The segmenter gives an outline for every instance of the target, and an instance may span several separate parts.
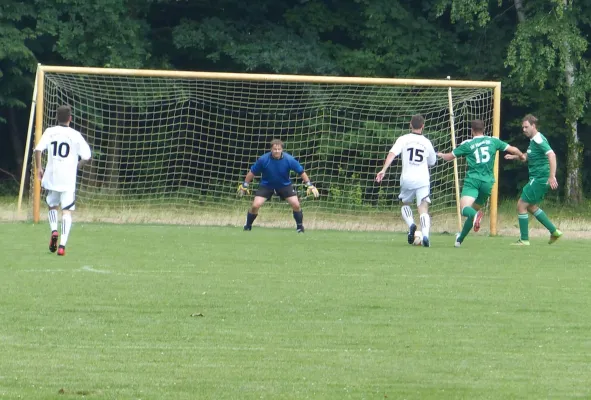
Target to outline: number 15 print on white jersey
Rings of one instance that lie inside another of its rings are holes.
[[[402,136],[397,139],[390,151],[398,157],[402,158],[402,171],[400,184],[401,188],[408,189],[415,189],[421,187],[430,186],[430,180],[429,167],[435,165],[436,161],[436,154],[431,142],[421,134],[410,133]]]

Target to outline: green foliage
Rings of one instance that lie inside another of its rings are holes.
[[[363,204],[363,192],[359,175],[355,173],[348,175],[346,170],[339,167],[338,174],[330,185],[328,197],[328,202],[332,203],[334,208],[345,207],[349,209],[355,209]]]
[[[107,67],[111,66],[118,67],[137,68],[145,65],[149,58],[149,43],[146,39],[148,31],[148,25],[145,19],[148,10],[147,6],[137,7],[141,3],[130,0],[103,0],[99,2],[90,2],[83,0],[38,0],[38,28],[41,32],[54,38],[53,45],[53,51],[57,52],[63,59],[72,63],[88,66]]]
[[[19,183],[16,181],[12,179],[8,179],[6,180],[0,180],[0,196],[14,196],[18,194],[19,190]]]
[[[188,53],[189,57],[195,60],[204,58],[213,63],[218,63],[222,60],[230,60],[241,69],[248,71],[265,71],[279,73],[289,71],[293,73],[336,74],[338,70],[326,51],[310,34],[302,36],[285,27],[270,22],[255,26],[244,24],[235,25],[233,22],[214,17],[198,22],[187,19],[182,20],[180,24],[173,29],[173,42],[177,49]]]
[[[524,143],[514,122],[527,112],[539,113],[544,123],[544,133],[548,133],[558,153],[561,172],[570,151],[583,155],[585,167],[591,165],[591,153],[585,149],[590,143],[591,109],[588,105],[591,91],[591,71],[587,38],[591,33],[591,3],[559,0],[522,0],[524,21],[520,21],[513,0],[436,0],[410,1],[388,0],[307,0],[292,2],[285,0],[221,1],[127,0],[86,1],[82,0],[3,0],[0,6],[0,122],[5,121],[8,109],[19,109],[12,131],[25,133],[35,68],[38,62],[45,64],[206,70],[240,72],[438,78],[450,75],[456,79],[501,80],[503,85],[502,137]],[[343,126],[330,133],[332,141],[340,140],[339,134],[353,141],[355,150],[369,157],[382,145],[372,132],[367,144],[354,142],[355,131],[374,129],[368,126]],[[567,144],[570,122],[577,122],[583,148]],[[139,88],[128,95],[126,103],[150,112],[142,103],[143,96]],[[104,126],[104,116],[91,110],[81,110],[92,117],[96,127]],[[520,178],[508,173],[500,178],[512,188]],[[591,190],[591,174],[583,171],[587,191]],[[571,65],[573,70],[571,83],[564,73]],[[162,88],[162,101],[170,91],[175,88]],[[363,171],[348,171],[359,174],[362,182],[367,181]],[[10,169],[17,164],[15,155],[6,168]],[[358,102],[365,101],[365,94],[356,93]],[[338,158],[338,149],[333,149],[333,156]],[[317,138],[313,133],[310,144]],[[310,156],[316,160],[323,155]]]
[[[563,163],[559,162],[559,169],[566,165],[566,174],[571,177],[567,190],[567,199],[579,202],[583,190],[581,179],[571,180],[583,166],[582,145],[577,143],[573,126],[580,121],[589,105],[589,93],[591,89],[591,77],[588,62],[585,56],[588,46],[586,37],[588,33],[591,10],[586,3],[578,3],[561,0],[534,0],[515,4],[518,23],[506,53],[505,66],[509,67],[510,86],[514,86],[515,91],[510,93],[510,97],[517,98],[520,105],[529,106],[523,111],[537,114],[536,109],[548,109],[548,113],[541,114],[542,119],[549,123],[544,128],[544,132],[549,131],[548,126],[556,126],[555,133],[561,133],[565,136],[557,135],[559,142],[567,142],[563,147]],[[475,18],[482,25],[492,24],[486,1],[441,0],[439,4],[439,16],[450,6],[452,21],[463,20],[472,25]],[[543,94],[546,102],[532,96],[533,92],[550,91],[550,96]],[[556,114],[557,102],[561,112]],[[527,93],[530,98],[525,97],[522,93]],[[581,133],[581,124],[577,128]]]
[[[489,8],[491,1],[485,0],[438,0],[436,7],[436,12],[438,17],[442,16],[449,7],[450,11],[450,17],[453,24],[461,21],[467,22],[472,29],[475,24],[482,27],[487,25],[491,19]],[[501,6],[503,2],[502,0],[496,0],[497,5]]]
[[[576,25],[576,19],[571,13],[575,10],[569,9],[565,12],[562,5],[557,5],[554,9],[548,13],[537,12],[518,25],[515,36],[508,50],[506,65],[512,68],[512,73],[519,77],[520,82],[524,84],[532,82],[543,88],[551,79],[556,94],[563,94],[569,83],[564,79],[553,80],[559,75],[563,75],[568,63],[577,63],[581,61],[582,55],[587,47],[587,42]]]
[[[28,105],[21,93],[32,91],[36,61],[34,54],[27,45],[27,41],[34,40],[37,36],[34,31],[32,21],[35,16],[35,8],[30,4],[14,0],[4,0],[0,6],[0,36],[2,40],[0,47],[0,108],[24,108]],[[0,122],[5,122],[4,118],[0,117]],[[28,98],[30,103],[30,94]]]

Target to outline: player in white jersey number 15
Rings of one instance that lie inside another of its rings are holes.
[[[430,217],[428,213],[428,209],[430,202],[430,178],[429,167],[436,164],[436,153],[430,140],[423,136],[424,120],[423,115],[415,115],[411,118],[410,125],[411,132],[398,138],[389,152],[382,169],[377,173],[376,180],[379,184],[383,179],[387,170],[396,157],[400,157],[402,161],[402,172],[400,180],[400,193],[399,198],[403,204],[401,210],[403,219],[407,224],[409,229],[408,236],[408,243],[413,245],[417,228],[410,205],[415,200],[420,217],[421,231],[423,236],[422,241],[423,246],[430,247],[429,233],[430,227]]]
[[[35,149],[35,160],[37,173],[43,187],[47,192],[46,200],[49,207],[48,218],[51,230],[49,250],[61,256],[65,256],[65,249],[72,223],[71,213],[75,208],[75,195],[77,170],[91,158],[91,151],[86,141],[78,131],[69,127],[72,118],[70,106],[60,106],[57,110],[57,117],[58,125],[46,129]],[[61,239],[57,229],[58,221],[58,208],[61,204],[62,212]],[[43,170],[41,156],[43,151],[47,151],[47,162]],[[58,247],[58,237],[60,242]]]

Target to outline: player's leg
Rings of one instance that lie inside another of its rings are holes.
[[[426,186],[416,190],[417,207],[418,207],[421,229],[423,237],[423,247],[430,247],[430,238],[429,240],[431,222],[430,221],[430,216],[428,213],[428,209],[431,202],[430,197],[429,199],[430,190],[428,186]]]
[[[467,178],[466,177],[462,190],[460,202],[460,206],[461,214],[466,217],[462,230],[459,235],[456,235],[455,247],[460,247],[461,244],[472,229],[477,233],[480,229],[480,223],[483,216],[482,205],[486,203],[491,194],[493,183]]]
[[[551,221],[544,211],[535,204],[531,204],[528,208],[528,211],[533,214],[536,219],[550,232],[550,238],[548,243],[553,244],[557,240],[563,235],[561,231],[557,229],[555,225]]]
[[[285,187],[278,190],[278,194],[282,199],[286,200],[291,207],[293,212],[293,217],[296,223],[296,231],[299,233],[304,233],[305,229],[303,223],[303,212],[296,192],[292,185],[290,185]]]
[[[520,232],[520,239],[516,242],[512,244],[517,245],[530,245],[529,239],[528,226],[529,220],[528,211],[528,207],[531,205],[528,203],[529,197],[528,193],[526,190],[527,184],[523,190],[520,198],[517,203],[518,221]]]
[[[412,210],[410,206],[415,196],[415,191],[407,189],[401,187],[401,192],[399,195],[399,199],[402,201],[403,205],[401,208],[401,214],[403,219],[407,225],[409,230],[407,236],[408,244],[414,244],[414,238],[417,227],[415,223]]]
[[[51,234],[50,233],[49,250],[51,252],[55,252],[57,251],[59,235],[58,230],[58,208],[60,200],[60,192],[49,191],[47,195],[46,200],[49,208],[48,213],[48,221],[50,226]]]
[[[293,212],[293,217],[296,223],[296,231],[299,233],[304,233],[303,216],[303,212],[297,196],[291,196],[285,199],[291,207]]]
[[[552,244],[563,234],[554,225],[543,211],[537,206],[543,199],[548,189],[546,182],[538,182],[534,179],[531,179],[524,187],[520,198],[518,202],[518,216],[521,236],[517,244],[529,244],[528,227],[528,211],[532,213],[549,231],[551,235],[549,243]]]
[[[483,205],[476,203],[472,204],[472,208],[476,211],[476,214],[474,218],[473,225],[474,232],[478,232],[480,230],[481,222],[484,216],[484,212],[482,209]],[[485,205],[485,202],[481,203]]]
[[[540,223],[549,231],[550,235],[549,244],[552,244],[562,236],[562,232],[552,223],[546,214],[538,205],[542,202],[548,190],[548,186],[546,182],[531,181],[529,184],[533,193],[534,199],[530,204],[528,211],[533,214]]]
[[[245,231],[249,231],[252,229],[252,225],[255,219],[257,218],[259,210],[265,202],[267,200],[271,198],[275,190],[264,186],[260,186],[255,193],[255,196],[251,207],[247,213],[246,221],[243,228]]]
[[[60,257],[61,256],[65,255],[65,250],[69,235],[72,225],[72,213],[75,209],[75,192],[62,192],[60,198],[60,203],[62,206],[62,220],[61,229],[60,242],[57,253]]]
[[[455,243],[455,247],[460,247],[464,240],[472,229],[474,224],[474,219],[478,212],[472,207],[476,199],[474,192],[470,188],[465,186],[462,191],[462,195],[460,199],[460,204],[461,214],[466,217],[466,219],[462,227],[462,231],[456,235]]]
[[[247,213],[246,223],[243,228],[245,231],[249,231],[252,229],[252,225],[255,219],[257,218],[259,210],[268,198],[261,196],[255,196],[251,207]]]

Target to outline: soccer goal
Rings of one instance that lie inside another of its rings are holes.
[[[57,107],[65,103],[73,107],[73,128],[82,132],[93,152],[92,162],[80,171],[77,195],[77,218],[126,222],[159,222],[241,226],[252,197],[236,198],[236,188],[258,156],[269,150],[269,143],[274,137],[284,140],[286,151],[298,158],[321,193],[320,199],[306,198],[300,179],[294,176],[295,187],[302,188],[301,196],[307,227],[360,230],[404,230],[398,199],[400,163],[395,160],[382,184],[377,184],[374,179],[395,139],[408,132],[411,115],[422,114],[426,120],[424,133],[433,143],[436,150],[447,152],[470,136],[470,120],[477,118],[485,121],[487,134],[499,137],[500,82],[472,81],[251,74],[39,66],[34,101],[35,114],[34,143],[39,140],[44,129],[55,124]],[[433,230],[455,232],[460,225],[459,193],[466,167],[463,161],[445,162],[439,160],[431,170]],[[24,163],[20,201],[27,190],[33,222],[39,221],[43,194],[30,161]],[[287,205],[274,199],[261,210],[257,224],[271,226],[289,226],[293,224]],[[491,234],[496,234],[497,190],[495,186],[488,210]],[[24,154],[30,160],[29,145]],[[32,177],[27,185],[25,176]]]

